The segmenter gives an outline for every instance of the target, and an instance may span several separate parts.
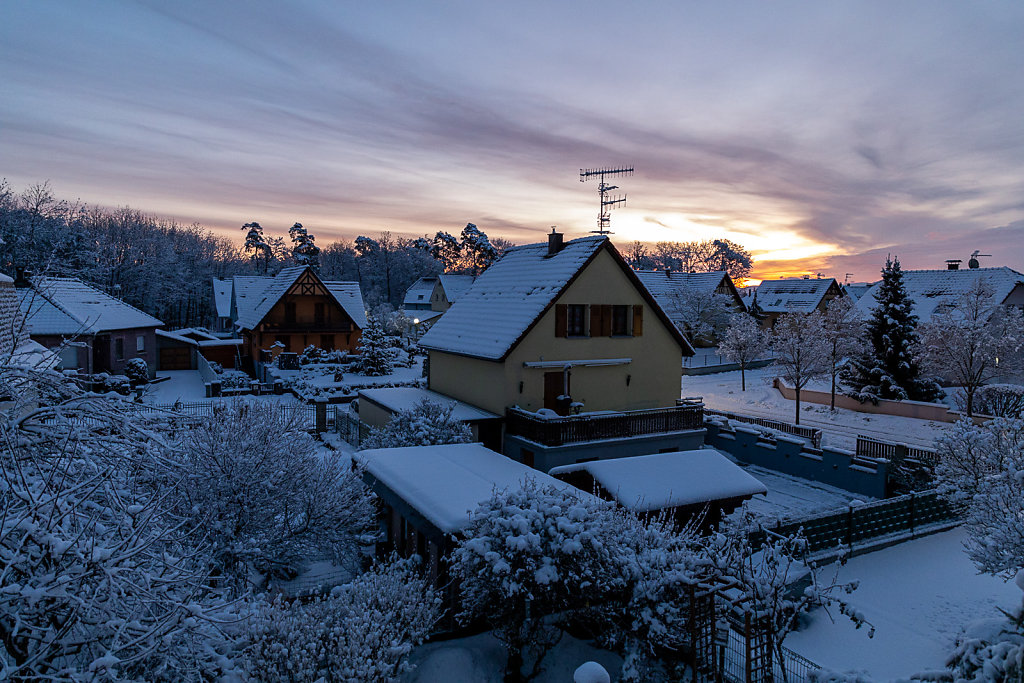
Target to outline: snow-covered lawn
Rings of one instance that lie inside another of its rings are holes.
[[[148,385],[142,401],[152,404],[172,404],[179,400],[185,403],[191,402],[226,401],[235,400],[234,398],[208,399],[205,393],[205,386],[198,370],[184,370],[182,371],[161,371],[157,373],[158,377],[170,377],[165,381]],[[297,399],[291,394],[262,396],[242,395],[237,399],[263,402],[284,403],[298,403]]]
[[[812,404],[802,404],[800,424],[823,429],[823,445],[854,449],[858,434],[885,440],[931,447],[937,435],[951,426],[946,423],[884,415],[872,415],[841,409],[831,412],[827,406]],[[777,372],[776,368],[769,366],[747,371],[746,376],[747,391],[741,391],[741,380],[739,371],[700,376],[684,376],[682,382],[682,396],[702,396],[707,407],[720,410],[793,422],[795,402],[786,399],[771,384]],[[817,383],[812,388],[828,390],[828,383]]]
[[[874,638],[869,640],[865,629],[856,630],[846,618],[836,614],[835,624],[820,610],[812,613],[810,627],[789,636],[785,642],[786,647],[834,671],[864,670],[875,680],[882,681],[909,676],[920,671],[942,669],[958,632],[971,621],[998,617],[997,608],[1011,608],[1020,602],[1021,592],[1015,585],[977,572],[962,550],[963,529],[954,529],[853,558],[840,571],[840,581],[860,580],[860,587],[849,599],[877,629]],[[821,569],[831,577],[831,567]]]
[[[794,520],[821,514],[829,510],[846,507],[852,500],[861,500],[867,502],[874,499],[813,481],[755,466],[744,466],[746,472],[754,477],[766,486],[768,490],[767,495],[756,495],[745,505],[767,524],[775,520]]]
[[[506,653],[504,648],[491,634],[481,634],[475,636],[426,644],[414,650],[410,661],[416,665],[415,670],[401,679],[406,683],[502,683]],[[616,681],[622,665],[622,659],[613,653],[598,649],[585,642],[564,634],[559,643],[545,659],[545,671],[536,679],[537,683],[572,683],[574,670],[586,661],[595,661],[604,666],[611,676],[611,681]]]

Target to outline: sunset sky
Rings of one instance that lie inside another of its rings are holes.
[[[636,174],[619,182],[629,201],[611,219],[616,243],[729,237],[755,253],[757,276],[818,272],[853,280],[875,279],[886,253],[898,254],[909,268],[935,267],[976,250],[995,255],[983,263],[1024,269],[1024,7],[1019,0],[983,2],[501,2],[87,2],[7,2],[0,26],[0,173],[17,189],[48,179],[57,195],[107,206],[127,205],[241,238],[240,224],[256,219],[272,233],[301,220],[320,243],[386,230],[412,236],[475,223],[492,236],[535,242],[555,224],[572,238],[596,227],[596,182],[579,183],[580,167],[635,165]]]

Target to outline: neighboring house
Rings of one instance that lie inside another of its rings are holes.
[[[751,309],[755,301],[762,315],[761,322],[763,328],[770,329],[774,327],[779,316],[789,311],[809,313],[815,310],[824,311],[829,301],[837,297],[846,296],[835,278],[790,278],[778,280],[764,280],[757,287],[753,296],[744,299],[748,309]]]
[[[90,373],[108,372],[122,375],[128,360],[142,357],[147,363],[152,378],[158,367],[156,329],[164,324],[154,317],[75,278],[51,277],[35,277],[28,280],[19,280],[18,297],[32,339],[59,353],[63,367]]]
[[[700,407],[675,407],[679,398],[682,355],[694,355],[690,345],[605,236],[586,237],[562,243],[562,234],[552,233],[547,243],[514,247],[486,271],[419,342],[428,352],[428,389],[506,418],[504,452],[542,470],[588,457],[616,457],[689,447],[701,428]],[[646,422],[630,411],[641,411],[652,419]]]
[[[419,278],[408,290],[403,301],[403,308],[407,315],[413,322],[414,330],[419,334],[425,333],[436,321],[446,311],[470,288],[475,280],[475,276],[463,275],[442,274],[437,276]]]
[[[554,468],[549,472],[552,476],[606,500],[612,500],[621,506],[643,517],[667,515],[673,519],[679,528],[696,519],[699,530],[706,531],[715,528],[722,519],[754,495],[768,493],[765,486],[719,451],[706,448],[692,451],[662,453],[615,459],[591,461]]]
[[[222,338],[200,329],[185,328],[170,331],[156,330],[157,344],[159,350],[160,370],[180,370],[197,369],[199,361],[197,357],[201,356],[208,361],[216,362],[227,368],[239,367],[241,362],[240,349],[243,339]]]
[[[0,364],[41,369],[49,369],[58,366],[60,361],[58,356],[30,338],[27,325],[20,309],[19,299],[14,284],[14,279],[0,273]],[[0,403],[11,397],[0,397]]]
[[[853,301],[857,301],[876,283],[851,283],[842,285],[842,288],[845,295],[851,297]]]
[[[1024,307],[1024,274],[1005,267],[932,270],[903,270],[903,282],[907,292],[913,303],[912,313],[919,318],[919,322],[929,322],[935,314],[939,314],[955,305],[960,297],[970,290],[979,280],[984,280],[993,293],[994,301],[1000,304]],[[868,319],[876,305],[881,282],[870,288],[857,302],[862,318]]]
[[[686,334],[691,341],[709,345],[714,345],[715,339],[695,339],[687,325],[685,308],[688,301],[704,301],[711,303],[715,301],[711,296],[717,294],[728,298],[732,310],[741,311],[745,309],[744,303],[736,287],[726,271],[717,271],[701,273],[687,273],[666,269],[647,271],[639,270],[634,272],[655,298],[678,328]]]
[[[431,311],[435,291],[438,287],[438,279],[435,277],[423,277],[414,282],[409,288],[406,293],[403,302],[403,309],[408,312],[415,311]]]
[[[220,333],[231,333],[233,329],[231,310],[233,280],[224,278],[212,278],[213,306],[214,319],[211,330]]]
[[[366,312],[357,282],[322,281],[310,266],[284,268],[274,277],[255,277],[237,276],[233,278],[232,317],[243,341],[241,351],[243,358],[258,363],[262,352],[278,342],[286,352],[300,353],[310,345],[325,350],[355,350],[366,321]]]

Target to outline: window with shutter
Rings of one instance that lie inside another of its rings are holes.
[[[643,330],[643,305],[633,305],[633,328],[632,332],[633,336],[642,336]]]
[[[567,306],[567,335],[571,337],[576,336],[586,336],[586,312],[587,306],[582,304],[571,304]]]
[[[616,336],[630,336],[630,315],[629,306],[625,305],[616,305],[612,306],[611,323],[611,335]]]
[[[567,305],[563,304],[556,304],[555,333],[555,337],[567,337]]]

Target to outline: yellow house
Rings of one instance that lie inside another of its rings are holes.
[[[680,395],[682,355],[693,355],[693,349],[605,236],[592,236],[564,242],[561,234],[553,232],[547,242],[513,248],[490,267],[419,342],[428,352],[428,389],[506,417],[505,453],[534,465],[535,448],[512,444],[519,435],[536,446],[564,447],[589,441],[623,439],[701,429],[694,407],[675,407]],[[613,456],[643,454],[676,447],[633,444],[633,453],[616,450]],[[576,460],[545,457],[542,469]],[[590,457],[614,457],[604,452]]]

